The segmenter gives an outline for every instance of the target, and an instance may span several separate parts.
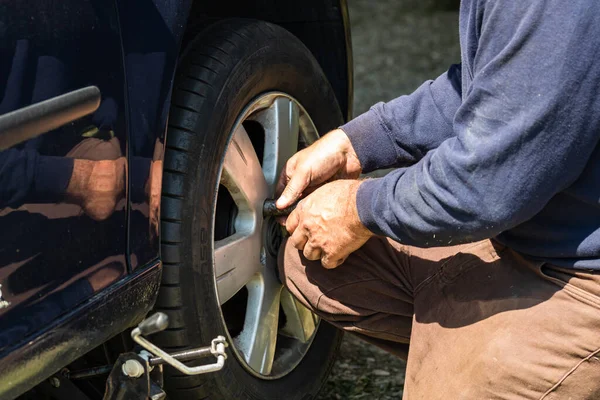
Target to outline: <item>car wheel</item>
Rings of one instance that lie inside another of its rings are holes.
[[[276,257],[283,235],[282,228],[272,219],[263,219],[262,206],[265,199],[273,196],[277,178],[287,159],[300,149],[316,140],[319,134],[334,128],[343,122],[342,115],[330,85],[310,51],[293,35],[276,25],[254,20],[225,20],[206,28],[190,45],[183,56],[175,79],[165,153],[161,218],[163,277],[156,308],[169,316],[170,324],[167,330],[156,335],[154,341],[169,351],[205,346],[218,335],[224,335],[229,343],[227,361],[222,371],[200,376],[187,376],[168,368],[165,373],[165,387],[170,399],[313,399],[329,374],[342,334],[318,318],[291,296],[278,279]]]

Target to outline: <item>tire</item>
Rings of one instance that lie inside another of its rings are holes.
[[[303,105],[318,131],[322,133],[335,128],[344,121],[334,94],[323,72],[307,48],[295,37],[281,27],[260,21],[235,19],[222,21],[209,27],[194,39],[184,53],[176,76],[169,119],[164,166],[161,218],[161,246],[163,265],[162,283],[155,308],[167,314],[170,322],[168,329],[155,335],[154,339],[158,345],[169,351],[205,346],[225,330],[216,291],[212,250],[217,192],[219,186],[220,168],[236,120],[247,104],[261,94],[274,91],[287,93]],[[330,373],[342,333],[322,321],[304,357],[290,372],[276,379],[265,379],[249,372],[229,346],[226,364],[222,371],[206,375],[186,376],[171,368],[165,370],[165,387],[170,399],[313,399]]]

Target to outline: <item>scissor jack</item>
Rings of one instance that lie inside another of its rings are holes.
[[[159,312],[142,321],[131,333],[132,339],[144,349],[138,353],[125,353],[120,355],[113,367],[107,380],[104,400],[140,400],[144,399],[158,400],[166,398],[166,394],[162,388],[163,384],[163,365],[167,364],[187,375],[196,375],[219,371],[223,368],[227,356],[224,349],[228,346],[225,337],[219,336],[211,341],[210,346],[193,349],[170,354],[159,348],[144,337],[162,331],[168,327],[168,318],[166,314]],[[191,367],[182,363],[211,356],[217,357],[215,363]]]

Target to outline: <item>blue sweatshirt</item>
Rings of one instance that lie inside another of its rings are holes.
[[[372,231],[410,245],[425,247],[454,245],[493,237],[519,252],[561,266],[600,270],[600,2],[585,0],[540,0],[534,1],[500,0],[462,0],[460,15],[461,65],[454,66],[434,81],[426,82],[411,95],[375,105],[372,109],[342,127],[349,137],[366,172],[382,168],[397,167],[385,177],[365,181],[356,193],[360,219]]]

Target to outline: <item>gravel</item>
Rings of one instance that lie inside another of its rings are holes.
[[[346,334],[337,360],[330,377],[321,392],[319,400],[366,399],[395,400],[401,398],[403,391],[405,367],[405,362],[349,334]]]
[[[373,104],[380,101],[387,101],[404,94],[409,94],[427,79],[433,79],[445,71],[452,64],[461,61],[458,40],[458,11],[450,9],[452,4],[457,2],[437,0],[443,7],[433,8],[434,0],[349,0],[354,59],[355,85],[355,97],[354,114],[358,115],[366,111]]]
[[[449,65],[460,61],[460,51],[458,41],[458,0],[349,0],[353,44],[355,83],[354,116],[358,115],[368,110],[370,106],[380,101],[388,101],[403,94],[409,94],[426,80],[435,78],[445,71]],[[335,366],[319,397],[320,400],[361,399],[389,400],[402,398],[404,384],[405,362],[347,333]]]

